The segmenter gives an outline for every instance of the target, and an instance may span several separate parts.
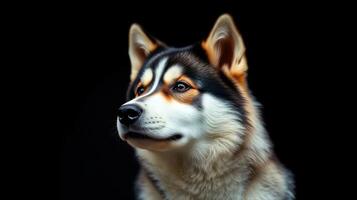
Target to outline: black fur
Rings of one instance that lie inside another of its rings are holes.
[[[234,109],[240,113],[240,123],[246,126],[250,126],[246,116],[246,111],[244,108],[245,100],[238,89],[230,79],[220,70],[216,67],[209,64],[207,56],[199,44],[198,44],[180,48],[167,48],[161,47],[156,50],[148,57],[140,71],[137,78],[134,81],[129,88],[128,93],[128,101],[136,96],[134,90],[140,79],[139,78],[147,68],[151,68],[154,72],[159,62],[163,57],[169,57],[164,70],[165,72],[169,66],[176,64],[184,67],[184,74],[191,78],[191,79],[197,83],[200,93],[208,93],[230,104]],[[200,94],[194,101],[194,105],[199,109],[202,109]],[[153,78],[155,79],[155,73]]]

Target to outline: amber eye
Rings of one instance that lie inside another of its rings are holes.
[[[140,96],[143,92],[144,94],[145,88],[143,86],[139,86],[136,91],[137,95]]]
[[[184,82],[180,81],[177,82],[173,85],[172,90],[175,92],[179,92],[181,93],[185,92],[191,88],[191,86]]]

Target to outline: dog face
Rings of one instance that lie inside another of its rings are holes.
[[[198,147],[202,153],[204,148],[208,149],[212,145],[217,145],[224,149],[236,148],[242,141],[243,136],[249,124],[247,102],[249,94],[246,84],[245,73],[247,69],[246,59],[244,54],[245,48],[241,37],[236,28],[232,19],[229,15],[223,15],[217,21],[207,39],[201,43],[182,48],[173,48],[147,36],[137,24],[132,25],[129,34],[129,53],[132,67],[131,74],[131,81],[127,95],[128,101],[120,107],[118,117],[117,124],[120,137],[134,147],[155,151],[185,150]]]

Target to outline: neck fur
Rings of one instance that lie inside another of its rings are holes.
[[[243,136],[240,134],[214,134],[218,137],[204,142],[195,142],[184,150],[178,150],[166,152],[154,152],[137,148],[137,153],[143,167],[149,172],[159,179],[160,184],[165,188],[180,188],[180,191],[186,191],[191,194],[196,194],[205,191],[216,191],[221,188],[227,188],[227,185],[243,183],[248,180],[256,167],[262,165],[268,160],[271,155],[271,144],[269,139],[256,111],[255,106],[252,105],[252,110],[250,120],[253,125],[251,129],[244,134],[244,138],[233,138]],[[218,186],[217,183],[223,183]]]

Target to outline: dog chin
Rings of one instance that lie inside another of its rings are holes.
[[[180,134],[173,134],[172,136],[164,138],[155,138],[146,134],[134,132],[128,132],[128,133],[124,135],[124,140],[129,144],[134,147],[154,151],[167,151],[179,147],[177,146],[181,146],[184,139],[182,135]]]

